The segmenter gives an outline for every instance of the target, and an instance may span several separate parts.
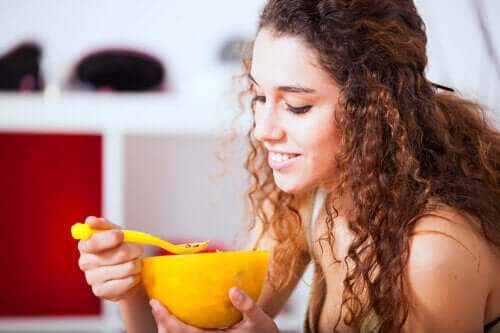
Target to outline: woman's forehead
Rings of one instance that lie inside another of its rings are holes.
[[[332,83],[332,79],[319,65],[316,54],[301,38],[295,36],[285,35],[278,36],[268,29],[263,29],[259,31],[254,44],[252,63],[250,74],[261,88],[271,89],[280,86],[293,86],[298,85],[310,88],[316,90],[321,90],[321,85]]]

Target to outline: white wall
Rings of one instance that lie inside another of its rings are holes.
[[[143,1],[117,0],[60,1],[56,0],[30,1],[0,0],[0,52],[7,49],[20,39],[33,38],[43,42],[45,75],[49,81],[63,79],[75,61],[85,53],[95,48],[113,45],[127,45],[141,47],[151,50],[167,61],[175,88],[190,91],[190,81],[214,71],[216,53],[224,37],[241,34],[251,36],[254,32],[257,15],[265,0],[220,0],[214,1],[192,0]],[[477,20],[473,10],[473,0],[415,0],[416,4],[428,27],[429,47],[429,77],[437,81],[447,83],[472,96],[484,99],[490,104],[499,103],[500,78],[491,70],[491,64],[486,55]],[[496,0],[477,0],[485,9],[488,27],[491,31],[497,53],[500,54],[500,25],[495,18],[500,12],[500,2]]]
[[[477,99],[495,109],[496,113],[500,113],[500,78],[492,68],[492,63],[487,55],[483,37],[480,30],[478,20],[474,11],[474,2],[478,3],[483,7],[487,26],[489,30],[497,56],[500,57],[500,24],[497,19],[500,12],[500,1],[494,0],[415,0],[417,7],[427,26],[429,64],[427,73],[430,79],[457,89],[465,95],[472,98]]]
[[[232,250],[240,248],[244,230],[247,223],[244,192],[247,177],[242,162],[246,152],[241,141],[234,145],[224,147],[220,138],[206,135],[184,136],[162,135],[153,136],[129,135],[125,141],[125,191],[124,195],[125,221],[127,227],[150,231],[166,239],[183,241],[194,240],[211,240],[214,245],[218,244]],[[219,161],[218,156],[224,159]]]

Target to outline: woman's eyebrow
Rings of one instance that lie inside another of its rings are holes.
[[[276,89],[279,91],[294,93],[298,93],[311,94],[316,92],[316,90],[309,88],[298,86],[278,86]],[[256,86],[260,86],[249,72],[248,77]]]

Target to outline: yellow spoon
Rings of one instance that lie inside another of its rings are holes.
[[[124,242],[129,242],[157,246],[171,253],[178,254],[187,254],[196,253],[201,251],[208,247],[208,241],[191,243],[177,244],[173,244],[161,239],[146,233],[132,230],[121,230],[124,235]],[[88,224],[80,223],[75,223],[71,228],[71,234],[74,239],[81,240],[87,240],[94,232],[106,231],[104,230],[91,228]]]

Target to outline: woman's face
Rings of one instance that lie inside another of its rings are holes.
[[[320,69],[314,52],[299,37],[287,36],[274,37],[271,30],[264,28],[258,33],[254,45],[250,77],[255,103],[255,124],[254,137],[263,144],[268,151],[268,162],[273,171],[274,180],[279,188],[288,193],[299,193],[334,181],[334,156],[337,150],[337,141],[334,117],[340,89],[324,70]]]

